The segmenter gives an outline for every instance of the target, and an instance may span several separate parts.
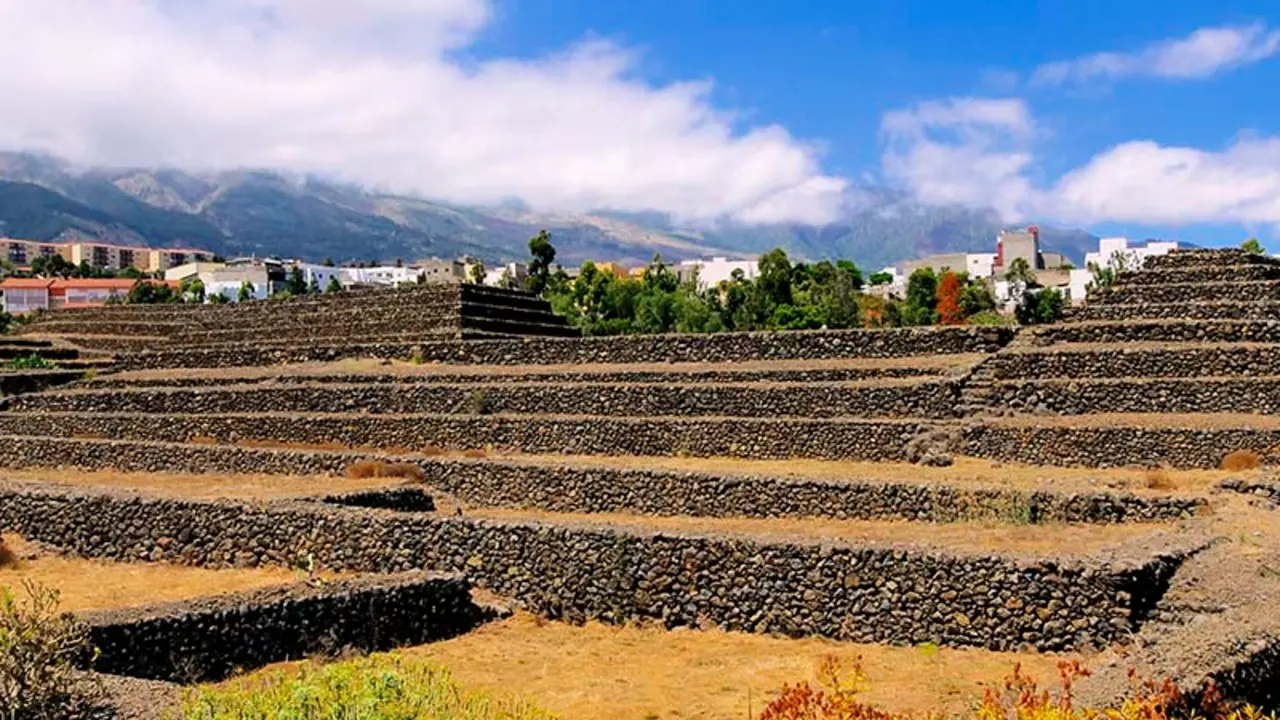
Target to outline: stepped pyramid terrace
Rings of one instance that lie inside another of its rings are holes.
[[[864,658],[874,704],[902,712],[962,712],[1018,664],[1050,684],[1060,660],[1079,661],[1092,673],[1076,687],[1077,702],[1106,706],[1130,693],[1129,672],[1174,681],[1192,700],[1213,686],[1229,700],[1280,708],[1280,511],[1280,420],[1280,261],[1233,250],[1193,250],[1151,258],[1054,325],[580,337],[538,297],[465,285],[217,307],[121,307],[44,313],[9,340],[79,353],[105,363],[67,385],[22,387],[5,397],[0,420],[0,528],[90,624],[102,650],[101,669],[160,692],[324,651],[326,628],[348,645],[443,661],[466,683],[499,684],[566,718],[673,716],[696,701],[704,717],[744,717],[784,683],[810,678],[819,657]],[[72,579],[87,568],[119,594],[103,598]],[[161,598],[136,589],[140,572],[175,589]],[[298,583],[280,575],[300,566],[327,581]]]

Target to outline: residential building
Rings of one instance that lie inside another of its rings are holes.
[[[428,282],[462,282],[464,269],[461,261],[431,261],[423,266],[383,266],[364,268],[342,267],[340,281],[344,286],[363,285],[396,286],[403,284],[418,282],[419,275],[425,275]]]
[[[1032,270],[1044,268],[1043,260],[1040,253],[1038,227],[1032,225],[1024,230],[1005,230],[998,233],[996,243],[996,259],[994,263],[994,273],[1003,276],[1016,260],[1020,259],[1025,261]]]
[[[885,267],[880,272],[888,274],[892,277],[890,282],[877,285],[870,284],[869,277],[865,279],[867,283],[863,290],[868,294],[885,300],[891,297],[901,297],[905,296],[906,276],[903,271],[895,267]]]
[[[20,267],[29,267],[32,261],[38,257],[45,256],[61,255],[70,262],[70,253],[67,245],[38,241],[9,238],[0,238],[0,249],[3,253],[2,257],[14,265]]]
[[[213,270],[209,281],[205,282],[206,298],[221,294],[234,303],[239,300],[241,288],[247,283],[251,288],[249,294],[251,299],[265,299],[276,292],[282,290],[287,277],[287,271],[282,261],[273,259],[237,258],[228,261],[223,267]]]
[[[93,267],[117,271],[132,266],[141,272],[158,272],[192,261],[207,261],[213,259],[213,252],[193,249],[160,249],[138,246],[127,246],[104,243],[81,241],[59,243],[9,238],[2,238],[0,244],[5,258],[17,266],[28,267],[37,257],[59,255],[72,264],[78,265],[83,262]]]
[[[343,269],[338,267],[298,262],[293,265],[302,271],[304,281],[309,288],[315,287],[324,292],[329,286],[331,281],[336,279],[341,287],[347,287],[344,283]]]
[[[166,270],[164,276],[166,281],[180,282],[189,278],[198,278],[207,286],[212,280],[213,272],[224,267],[227,263],[219,262],[209,262],[195,261],[172,267]]]
[[[1177,241],[1148,241],[1142,246],[1130,245],[1130,241],[1124,237],[1100,238],[1098,251],[1086,253],[1086,268],[1071,270],[1069,282],[1069,296],[1073,304],[1083,303],[1086,297],[1088,287],[1093,281],[1093,267],[1121,270],[1141,268],[1148,257],[1167,254],[1180,248]]]
[[[940,274],[946,271],[965,272],[972,278],[979,279],[986,279],[991,277],[996,259],[996,253],[951,253],[930,256],[904,262],[902,272],[904,276],[909,277],[911,273],[920,268],[925,267],[931,268],[934,272]]]
[[[12,315],[19,315],[38,310],[50,309],[50,288],[54,282],[54,279],[6,277],[0,284],[4,311]]]
[[[16,315],[42,309],[97,307],[107,304],[113,297],[123,299],[138,280],[110,278],[71,278],[67,279],[27,278],[9,277],[0,283],[5,312]],[[176,289],[177,282],[169,282],[170,287]],[[163,281],[144,280],[140,282],[158,283]]]
[[[504,277],[509,276],[516,284],[516,288],[523,288],[525,279],[528,277],[527,264],[519,262],[510,262],[505,265],[487,270],[484,280],[484,285],[497,287],[501,285]]]
[[[673,269],[682,282],[687,282],[696,275],[699,289],[704,290],[710,287],[718,286],[720,282],[732,279],[734,271],[740,271],[744,279],[755,279],[759,274],[759,258],[729,260],[724,257],[714,257],[709,259],[683,261]]]

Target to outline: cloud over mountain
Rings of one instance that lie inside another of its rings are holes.
[[[0,148],[46,151],[84,164],[218,169],[265,167],[318,174],[401,192],[415,192],[455,202],[491,203],[514,197],[544,210],[659,210],[691,221],[728,217],[747,222],[827,222],[839,216],[848,182],[822,173],[817,150],[775,125],[741,128],[735,117],[712,106],[705,81],[654,85],[635,78],[632,52],[609,41],[589,40],[549,57],[465,62],[454,58],[492,18],[492,7],[482,0],[237,0],[173,3],[156,0],[69,0],[62,2],[0,2],[0,26],[15,29],[0,46],[0,96],[6,97],[6,112],[0,116]]]

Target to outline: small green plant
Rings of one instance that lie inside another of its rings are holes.
[[[411,350],[409,362],[414,365],[423,365],[425,362],[425,356],[422,347],[415,345]]]
[[[104,697],[103,687],[77,669],[77,663],[93,659],[86,629],[70,615],[58,613],[58,593],[29,580],[23,583],[24,599],[8,588],[0,586],[0,712],[6,720],[46,720],[85,716],[101,707]]]
[[[33,352],[32,354],[17,357],[10,360],[6,365],[7,369],[18,370],[28,370],[57,369],[59,365]]]
[[[184,699],[180,717],[184,720],[264,720],[278,718],[297,720],[345,720],[352,717],[367,720],[416,720],[420,718],[449,718],[453,720],[549,720],[555,716],[516,700],[500,700],[483,693],[468,691],[458,686],[445,668],[429,661],[385,655],[375,656],[325,665],[306,664],[296,675],[276,675],[263,679],[242,679],[219,687],[194,690]]]
[[[1251,237],[1246,240],[1242,243],[1241,247],[1245,252],[1253,254],[1265,254],[1265,250],[1257,238]]]
[[[486,393],[482,390],[473,390],[468,397],[468,401],[470,410],[473,414],[482,415],[487,414],[490,410],[489,401]]]

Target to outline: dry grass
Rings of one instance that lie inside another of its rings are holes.
[[[209,369],[171,369],[126,371],[112,376],[124,380],[166,378],[214,378],[227,380],[357,374],[380,375],[405,375],[495,376],[523,374],[596,373],[604,374],[622,371],[659,372],[688,372],[738,370],[745,371],[780,370],[875,369],[897,367],[922,367],[942,371],[970,366],[986,358],[984,354],[954,354],[881,359],[873,358],[859,358],[816,360],[778,360],[735,362],[730,366],[717,363],[680,362],[674,363],[519,365],[505,366],[431,363],[419,365],[407,362],[394,361],[387,363],[377,359],[349,360],[327,363],[304,363],[281,366],[244,367]]]
[[[982,697],[983,684],[999,682],[1017,663],[1041,681],[1054,679],[1059,655],[999,653],[980,650],[925,647],[910,648],[840,643],[822,639],[794,639],[715,631],[666,631],[659,628],[614,627],[595,623],[579,626],[547,622],[524,613],[451,640],[402,651],[442,662],[463,685],[501,692],[519,691],[521,696],[570,720],[635,720],[648,717],[741,720],[756,715],[783,684],[814,678],[815,665],[825,654],[849,661],[862,657],[871,688],[865,700],[899,712],[951,714],[964,711]]]
[[[401,478],[416,482],[423,482],[426,478],[425,473],[420,466],[410,463],[390,463],[378,460],[362,460],[350,464],[344,469],[344,474],[347,478],[354,479],[381,478]]]
[[[1173,490],[1176,486],[1168,471],[1161,468],[1147,470],[1145,474],[1145,487],[1154,490]]]
[[[731,474],[860,480],[878,480],[904,483],[962,485],[1085,492],[1112,489],[1144,490],[1147,486],[1145,469],[1109,468],[1067,468],[994,463],[988,460],[968,457],[956,457],[953,466],[935,468],[906,463],[855,461],[832,461],[805,459],[785,460],[748,460],[731,458],[601,456],[508,455],[500,459],[559,464]],[[1202,492],[1230,475],[1220,470],[1165,470],[1175,489],[1184,492]]]
[[[1262,458],[1256,453],[1246,450],[1237,450],[1227,454],[1223,459],[1221,463],[1221,469],[1225,471],[1234,472],[1259,469],[1262,465]]]
[[[34,559],[24,560],[19,567],[0,570],[0,585],[17,587],[25,580],[32,580],[60,592],[60,609],[73,612],[134,606],[291,583],[299,580],[292,571],[279,568],[214,570],[159,563],[112,563],[38,554]],[[5,536],[5,542],[24,555],[29,555],[36,549],[16,536]]]
[[[399,483],[386,477],[354,478],[324,475],[273,475],[251,474],[242,475],[122,472],[110,470],[90,471],[48,469],[4,471],[4,478],[19,481],[52,483],[75,486],[124,488],[161,496],[208,500],[224,498],[247,500],[271,500],[304,497],[385,487]]]
[[[609,513],[557,513],[534,510],[495,508],[467,508],[467,516],[510,521],[529,521],[553,524],[599,527],[603,526],[669,533],[706,533],[739,535],[761,540],[814,541],[840,540],[855,543],[938,548],[950,551],[988,552],[1051,557],[1084,555],[1173,527],[1169,524],[1065,525],[1033,525],[988,523],[927,523],[904,521],[841,520],[828,518],[744,518],[664,517]]]

